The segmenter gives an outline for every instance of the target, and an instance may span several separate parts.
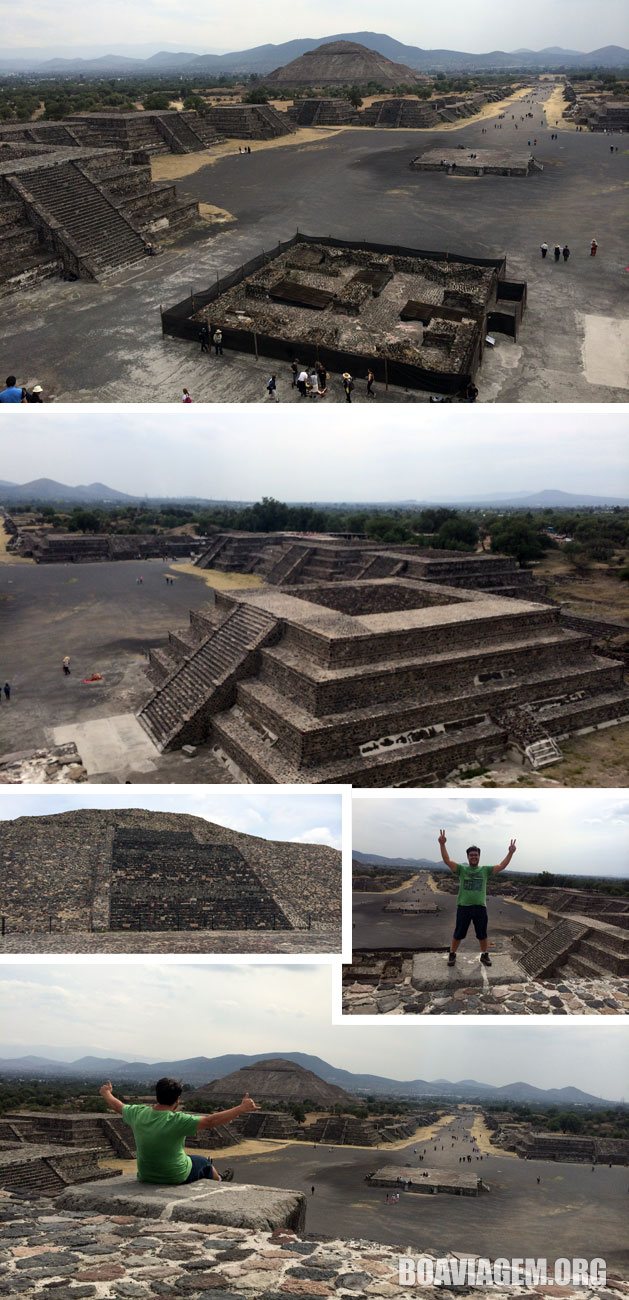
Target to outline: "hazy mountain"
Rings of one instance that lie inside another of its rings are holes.
[[[44,72],[88,72],[127,71],[148,72],[179,70],[194,73],[207,72],[250,75],[264,75],[321,45],[340,40],[357,42],[397,62],[423,72],[447,71],[537,69],[560,67],[629,67],[629,50],[614,44],[588,53],[555,47],[539,50],[494,51],[478,54],[446,49],[427,50],[400,42],[384,33],[352,32],[314,38],[302,38],[278,44],[267,44],[225,54],[180,52],[164,50],[145,58],[105,51],[94,57],[78,57],[69,52],[46,59],[41,49],[34,49],[31,54],[22,49],[19,56],[0,54],[0,69],[14,70],[37,68]]]
[[[115,1085],[122,1089],[126,1083],[151,1084],[162,1075],[181,1077],[186,1084],[197,1087],[214,1080],[223,1078],[249,1064],[277,1057],[281,1057],[314,1072],[327,1082],[335,1084],[352,1093],[427,1098],[445,1097],[464,1100],[502,1099],[528,1101],[552,1104],[556,1103],[589,1105],[608,1104],[601,1099],[570,1086],[558,1089],[541,1089],[521,1081],[497,1087],[472,1080],[452,1081],[446,1079],[401,1081],[377,1075],[357,1073],[335,1067],[318,1057],[303,1053],[269,1051],[252,1055],[228,1054],[213,1058],[200,1057],[152,1063],[124,1061],[118,1058],[85,1057],[73,1062],[62,1063],[28,1055],[17,1058],[0,1058],[0,1077],[33,1076],[41,1078],[68,1078],[104,1080],[111,1075]]]
[[[353,860],[365,865],[381,866],[386,868],[403,869],[412,868],[434,870],[443,869],[443,863],[421,858],[405,858],[399,857],[395,858],[369,853],[364,853],[353,849],[352,854]]]
[[[566,492],[556,489],[547,489],[531,493],[496,494],[486,498],[474,498],[480,504],[496,504],[514,506],[522,508],[545,508],[554,507],[561,508],[604,507],[629,507],[629,498]]]
[[[40,478],[21,485],[0,483],[0,495],[3,501],[59,501],[81,503],[93,503],[111,501],[131,503],[140,499],[128,495],[98,482],[87,485],[70,486],[47,478]]]

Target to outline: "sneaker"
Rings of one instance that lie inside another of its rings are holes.
[[[447,963],[448,967],[453,967],[456,962],[456,953],[452,952],[449,952],[448,957]]]
[[[484,966],[491,967],[492,963],[489,953],[483,952],[480,957],[480,961]]]
[[[230,1168],[226,1168],[221,1175],[221,1181],[233,1181],[234,1175],[234,1170]]]

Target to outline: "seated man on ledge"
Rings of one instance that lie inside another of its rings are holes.
[[[446,831],[441,829],[438,839],[442,859],[445,864],[459,879],[455,928],[450,947],[447,965],[452,968],[456,962],[456,955],[460,942],[466,937],[471,922],[474,927],[480,950],[480,963],[489,968],[492,964],[488,949],[488,916],[486,904],[487,881],[490,876],[500,872],[507,867],[516,851],[515,839],[511,840],[505,857],[499,864],[491,866],[480,866],[481,852],[477,845],[467,848],[467,864],[458,864],[451,859],[446,849]]]
[[[222,1180],[211,1159],[201,1155],[190,1156],[184,1149],[185,1139],[203,1130],[226,1124],[242,1115],[259,1109],[247,1093],[239,1105],[224,1111],[201,1116],[178,1111],[183,1084],[166,1076],[156,1082],[156,1102],[152,1105],[123,1103],[113,1095],[111,1082],[104,1083],[99,1090],[108,1107],[117,1113],[131,1128],[135,1137],[137,1154],[137,1177],[140,1182],[163,1185],[181,1185],[207,1178],[219,1181],[233,1179],[233,1171],[225,1170]]]

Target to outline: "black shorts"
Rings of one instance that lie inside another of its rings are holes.
[[[456,922],[453,938],[460,941],[466,937],[471,922],[473,924],[476,936],[479,941],[487,938],[488,924],[488,917],[487,908],[482,905],[457,905]]]

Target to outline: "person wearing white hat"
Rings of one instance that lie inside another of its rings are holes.
[[[43,387],[37,383],[29,393],[27,399],[28,403],[36,403],[43,404]]]

